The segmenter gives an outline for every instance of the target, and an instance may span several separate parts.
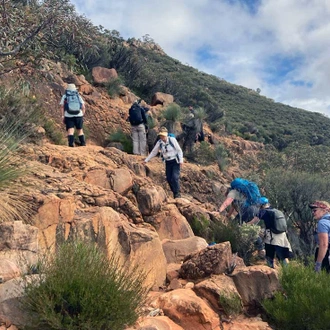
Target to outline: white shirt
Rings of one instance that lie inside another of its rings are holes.
[[[176,159],[179,163],[183,163],[183,153],[181,148],[177,141],[174,137],[167,137],[165,143],[162,139],[158,140],[155,146],[149,155],[145,160],[145,162],[147,162],[152,158],[156,156],[160,151],[165,161]],[[169,139],[171,139],[171,144],[172,142],[173,146],[169,143]]]
[[[64,116],[67,117],[82,117],[83,115],[83,113],[81,109],[80,112],[78,114],[74,115],[70,114],[66,111],[65,110]],[[64,94],[61,99],[60,104],[62,106],[64,105],[65,97],[66,99],[66,94]],[[84,101],[80,95],[81,94],[78,94],[79,100],[82,103],[80,104],[84,104]]]

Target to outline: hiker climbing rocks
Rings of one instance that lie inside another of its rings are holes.
[[[267,265],[274,269],[274,260],[276,255],[277,259],[285,265],[288,263],[288,259],[292,257],[292,251],[291,246],[286,234],[287,224],[286,218],[282,212],[276,209],[271,207],[269,202],[266,197],[259,198],[260,210],[257,216],[248,223],[248,225],[257,223],[259,220],[263,220],[265,224],[266,230],[265,228],[264,239],[265,246]]]
[[[66,127],[68,142],[69,147],[74,147],[74,128],[76,128],[79,140],[81,146],[86,146],[85,139],[83,128],[83,117],[85,113],[85,107],[84,102],[82,98],[78,92],[75,84],[71,83],[67,85],[65,93],[62,97],[60,103],[63,123],[67,126]]]
[[[321,269],[326,270],[329,274],[330,270],[329,248],[330,236],[330,204],[325,201],[315,201],[309,205],[313,213],[314,220],[317,220],[317,230],[315,238],[318,246],[315,253],[315,271],[320,273]]]
[[[129,115],[128,120],[131,125],[131,134],[133,142],[133,154],[138,155],[146,155],[146,129],[147,121],[145,113],[145,109],[140,105],[141,100],[136,100],[133,104],[129,110]]]
[[[233,213],[238,212],[234,219],[237,223],[241,225],[250,221],[258,214],[260,206],[258,203],[260,194],[259,190],[256,184],[247,180],[239,178],[237,178],[232,181],[230,186],[226,192],[226,198],[220,207],[219,210],[220,213],[224,212],[227,207],[230,207],[226,214],[226,218],[230,218]],[[264,259],[265,255],[264,245],[261,237],[258,237],[255,243],[256,248],[258,251],[258,256]]]
[[[181,197],[180,190],[180,185],[179,181],[180,175],[180,167],[183,163],[183,154],[181,149],[176,139],[173,137],[168,136],[168,130],[163,126],[158,133],[159,139],[153,149],[149,155],[144,161],[147,162],[154,157],[160,152],[163,160],[165,162],[165,166],[166,178],[171,190],[173,193],[173,197],[177,198]]]
[[[255,183],[245,179],[240,178],[236,178],[231,182],[230,187],[227,191],[225,200],[220,207],[219,210],[220,213],[224,212],[227,207],[231,205],[229,217],[235,209],[238,212],[239,218],[238,218],[240,225],[241,223],[251,221],[258,211],[258,203],[260,196],[259,188]]]

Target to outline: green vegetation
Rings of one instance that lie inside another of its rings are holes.
[[[211,239],[210,238],[210,229],[209,224],[210,224],[209,220],[204,217],[205,216],[199,216],[201,217],[194,216],[190,224],[193,231],[196,236],[203,237],[207,240]]]
[[[166,119],[164,120],[175,122],[180,120],[182,115],[182,112],[180,106],[174,103],[167,106],[167,108],[162,112],[162,116]]]
[[[133,151],[133,147],[132,140],[130,136],[131,135],[126,134],[121,130],[123,129],[119,129],[112,133],[111,133],[107,141],[110,142],[117,142],[122,144],[124,151],[128,153],[132,153]]]
[[[122,88],[122,84],[120,79],[118,78],[113,78],[115,79],[111,79],[106,85],[106,89],[108,93],[111,98],[115,98],[115,97],[119,96]]]
[[[64,139],[64,135],[63,133],[56,125],[52,119],[47,119],[44,124],[44,130],[45,128],[46,135],[54,144],[59,145],[64,145],[68,142]]]
[[[123,83],[143,99],[150,101],[155,92],[171,93],[180,107],[186,108],[191,106],[205,110],[206,119],[215,131],[225,127],[225,134],[235,134],[249,140],[271,144],[279,150],[283,150],[297,141],[308,146],[330,146],[330,119],[319,113],[313,113],[274,102],[254,90],[232,84],[218,77],[201,72],[166,55],[148,35],[139,40],[132,38],[125,41],[116,30],[108,31],[101,26],[96,27],[85,17],[77,14],[74,7],[66,0],[54,1],[29,1],[28,7],[26,1],[7,1],[0,18],[0,23],[6,35],[0,42],[0,75],[16,68],[19,59],[21,67],[31,62],[38,66],[40,58],[46,58],[57,61],[63,60],[69,67],[77,72],[84,72],[87,77],[91,68],[98,65],[116,69]],[[115,95],[118,91],[118,82],[112,82],[109,95]]]
[[[269,317],[271,322],[276,326],[276,329],[297,330],[328,330],[330,322],[330,310],[327,308],[330,294],[329,277],[327,273],[323,272],[319,274],[314,272],[312,266],[306,267],[300,264],[290,263],[288,266],[281,269],[280,282],[282,290],[276,293],[273,299],[263,301],[263,306]]]
[[[38,123],[40,110],[33,99],[26,95],[26,89],[21,89],[9,90],[0,86],[0,175],[0,190],[1,216],[0,222],[17,220],[28,221],[32,213],[33,213],[29,204],[20,193],[20,189],[16,187],[15,180],[25,175],[29,170],[24,166],[25,163],[18,152],[22,146],[24,141],[28,139],[31,134],[32,123]]]
[[[141,310],[147,291],[143,286],[145,275],[138,269],[129,270],[121,266],[118,259],[113,256],[109,261],[103,252],[95,245],[85,242],[68,242],[58,247],[55,255],[51,258],[45,258],[41,260],[38,267],[40,273],[31,280],[27,280],[25,284],[25,297],[22,303],[22,308],[30,313],[31,320],[29,329],[47,330],[58,329],[74,330],[89,329],[101,330],[106,329],[123,329],[135,323]]]
[[[233,292],[229,292],[227,293],[221,293],[219,296],[219,302],[220,304],[227,316],[233,316],[237,315],[241,313],[243,308],[241,300],[237,293]]]

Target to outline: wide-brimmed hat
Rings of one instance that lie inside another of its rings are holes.
[[[161,127],[159,132],[158,135],[159,136],[163,136],[167,137],[168,135],[168,131],[166,127]]]
[[[76,91],[77,90],[76,85],[72,83],[73,84],[68,84],[66,89],[72,91]]]
[[[330,204],[328,202],[324,201],[314,201],[313,203],[309,204],[309,207],[312,209],[318,208],[323,209],[329,211],[330,211]]]

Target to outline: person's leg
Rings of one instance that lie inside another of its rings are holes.
[[[133,144],[133,154],[138,155],[139,153],[139,138],[138,127],[136,126],[131,126],[131,133]]]
[[[176,160],[172,160],[172,172],[170,180],[171,180],[171,185],[174,196],[174,198],[176,198],[181,197],[180,192],[180,181],[179,183],[180,177],[180,165]]]
[[[138,132],[139,150],[139,154],[145,156],[146,154],[146,135],[145,126],[144,124],[140,124],[138,127]]]
[[[287,265],[289,261],[288,260],[289,254],[289,250],[290,249],[279,246],[273,246],[275,247],[275,251],[277,259],[284,265]]]
[[[85,138],[83,130],[83,117],[76,117],[75,120],[76,123],[75,123],[77,130],[77,132],[81,147],[82,146],[86,146]]]
[[[173,169],[172,162],[170,161],[165,161],[165,167],[166,179],[169,185],[171,190],[173,193],[174,194],[172,183],[172,173]]]
[[[65,122],[67,134],[68,144],[69,147],[74,147],[74,127],[75,123],[73,119],[74,118],[66,117],[65,118]]]
[[[265,243],[266,259],[267,263],[269,267],[274,268],[275,249],[272,245]]]

